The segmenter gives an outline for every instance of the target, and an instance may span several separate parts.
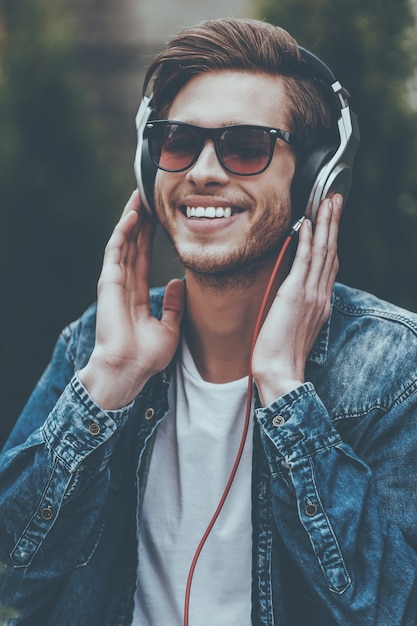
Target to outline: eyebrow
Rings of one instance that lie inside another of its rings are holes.
[[[272,126],[265,124],[251,122],[240,120],[229,120],[223,121],[217,126],[212,126],[208,127],[209,128],[219,128],[229,126],[257,126],[272,127]],[[207,128],[207,127],[202,125],[197,121],[193,119],[186,119],[182,120],[175,118],[166,118],[172,122],[180,122],[201,127],[202,128]]]
[[[270,124],[265,124],[245,121],[239,120],[229,120],[221,122],[219,126],[202,126],[201,124],[194,120],[189,119],[185,120],[181,120],[174,118],[168,118],[167,122],[168,121],[175,123],[176,122],[193,125],[202,128],[221,128],[231,126],[251,126],[269,128],[279,128],[285,130],[282,126],[274,126]],[[290,131],[284,131],[287,132],[292,132]]]

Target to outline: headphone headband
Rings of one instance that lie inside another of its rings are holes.
[[[312,52],[300,46],[298,46],[299,51],[303,60],[307,63],[317,76],[321,78],[324,82],[330,85],[333,83],[338,82],[330,66]]]

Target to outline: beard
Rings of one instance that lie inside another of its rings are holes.
[[[260,268],[276,257],[280,250],[290,225],[291,209],[291,203],[289,194],[283,198],[275,192],[263,197],[263,210],[262,217],[254,221],[245,240],[235,247],[231,241],[230,250],[224,250],[219,254],[217,249],[213,250],[213,245],[202,237],[191,249],[182,249],[181,242],[177,242],[171,226],[169,215],[175,212],[174,208],[167,213],[161,196],[156,189],[155,196],[155,207],[159,222],[170,240],[175,250],[179,261],[186,269],[192,272],[198,281],[206,286],[217,289],[234,287],[239,288],[246,287],[253,283]],[[178,206],[174,199],[172,206]]]

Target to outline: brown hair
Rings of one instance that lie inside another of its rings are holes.
[[[316,145],[331,141],[336,129],[336,102],[330,88],[317,78],[310,67],[301,57],[297,42],[286,30],[266,22],[250,19],[219,18],[205,21],[194,27],[186,29],[173,38],[156,57],[146,72],[143,90],[144,94],[153,79],[152,92],[153,107],[158,117],[166,117],[169,107],[182,87],[193,77],[208,71],[229,70],[239,70],[285,76],[285,88],[289,103],[291,131],[296,135],[301,153]]]

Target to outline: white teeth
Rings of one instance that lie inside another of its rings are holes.
[[[231,217],[232,213],[231,207],[194,207],[186,206],[186,214],[187,218],[195,217],[200,218],[207,218],[211,219],[216,218],[227,218]]]

